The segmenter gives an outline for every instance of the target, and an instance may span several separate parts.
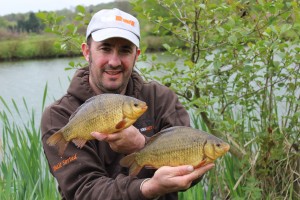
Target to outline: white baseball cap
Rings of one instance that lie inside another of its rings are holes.
[[[115,37],[120,37],[126,39],[130,41],[138,47],[139,47],[140,35],[140,29],[138,20],[133,16],[129,14],[118,9],[114,8],[115,9],[105,9],[101,10],[94,14],[87,28],[86,39],[91,34],[94,41],[103,41],[103,40]]]

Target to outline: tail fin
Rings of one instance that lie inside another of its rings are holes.
[[[143,166],[138,165],[135,159],[136,155],[136,153],[131,153],[133,154],[128,155],[120,160],[120,165],[124,167],[129,167],[129,173],[131,176],[135,176],[139,173]]]
[[[47,139],[46,143],[51,146],[56,146],[58,147],[59,155],[62,156],[66,148],[68,143],[63,136],[62,132],[60,131],[59,131],[55,133]]]

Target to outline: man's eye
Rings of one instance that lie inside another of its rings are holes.
[[[130,54],[132,51],[129,49],[123,49],[122,48],[121,53],[126,54]]]
[[[107,52],[111,51],[110,50],[110,48],[104,47],[103,46],[100,50]]]

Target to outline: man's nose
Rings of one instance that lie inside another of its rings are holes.
[[[120,56],[118,53],[119,52],[114,51],[110,56],[109,61],[109,65],[112,66],[116,66],[114,67],[119,66],[121,65],[121,61]]]

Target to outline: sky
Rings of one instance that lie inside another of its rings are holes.
[[[96,5],[102,3],[106,3],[114,1],[112,0],[1,0],[0,7],[0,16],[7,15],[5,14],[20,13],[24,13],[32,11],[32,12],[45,11],[51,11],[60,10],[66,8],[68,9],[73,8],[78,5],[82,5],[87,6],[92,5]]]

